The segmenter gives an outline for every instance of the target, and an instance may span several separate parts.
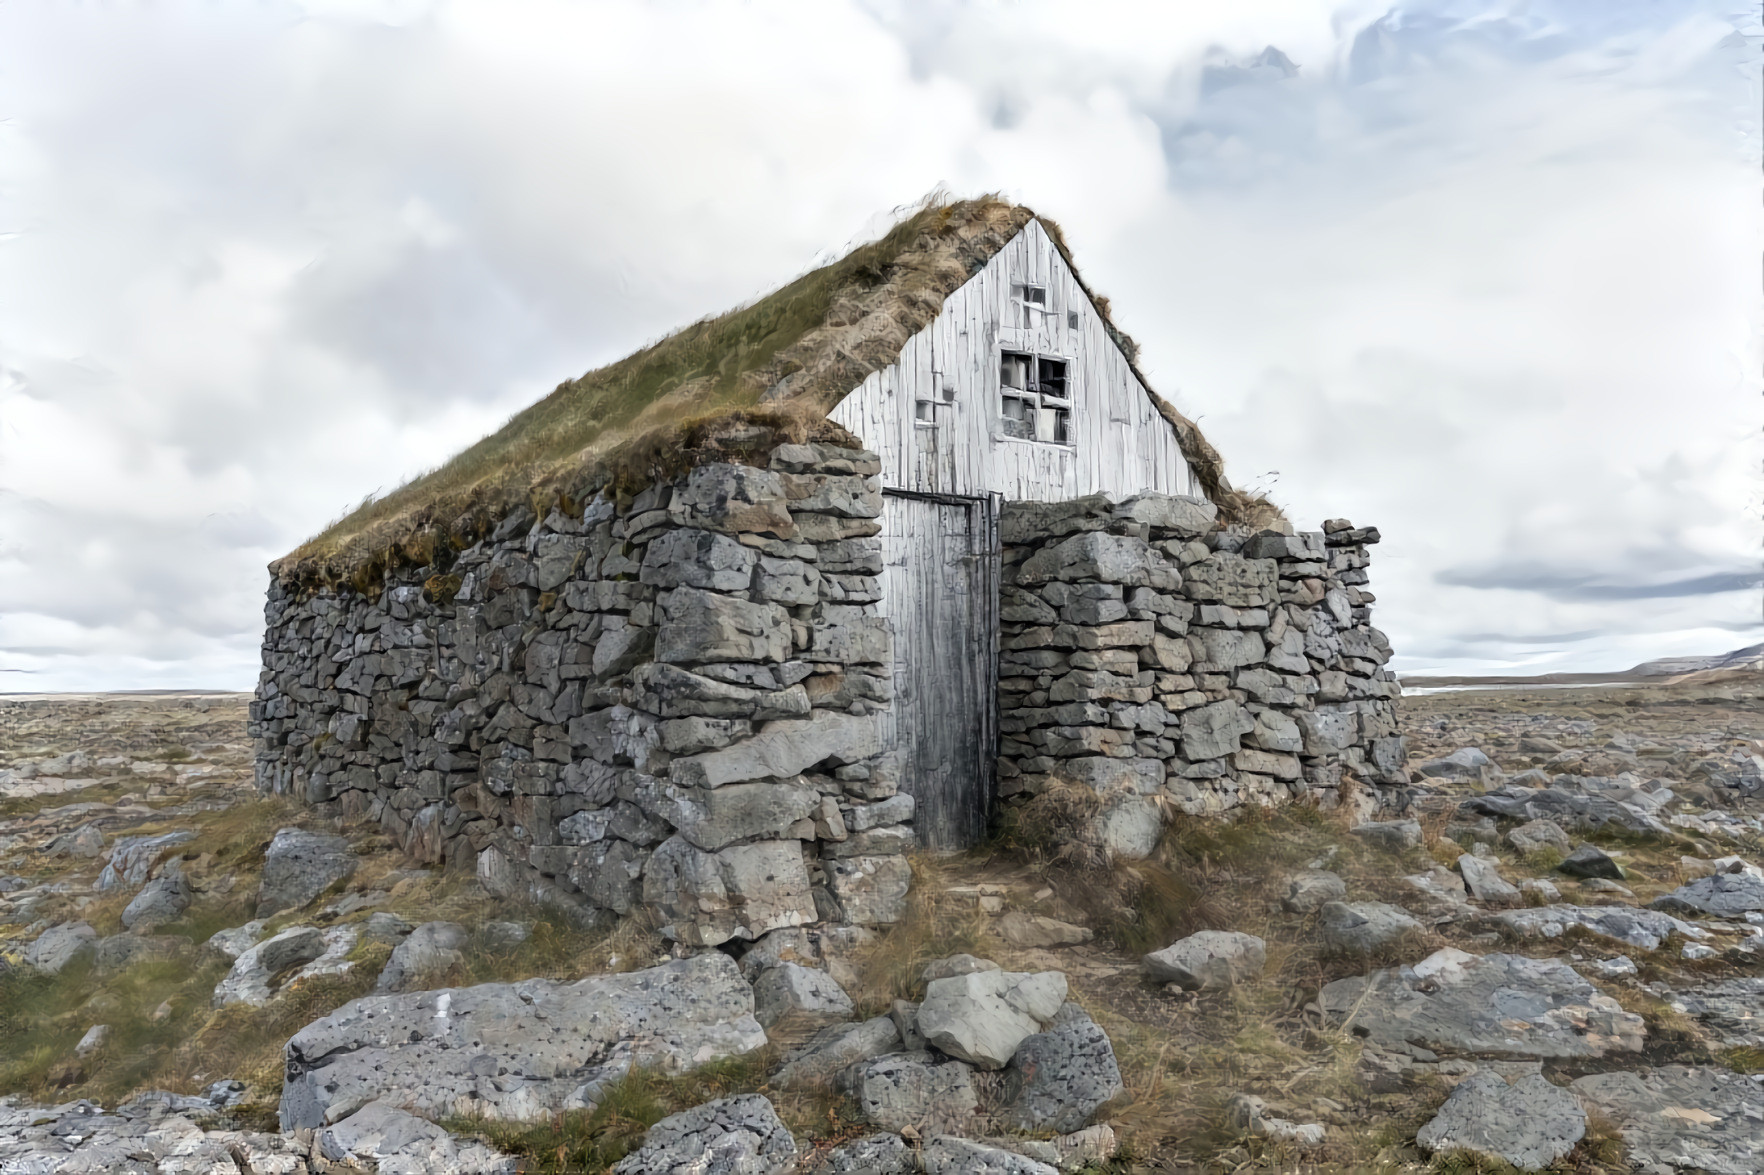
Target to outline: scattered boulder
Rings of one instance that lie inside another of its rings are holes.
[[[883,1056],[854,1067],[847,1074],[848,1089],[865,1119],[884,1129],[898,1132],[912,1127],[922,1137],[935,1133],[972,1131],[978,1111],[978,1100],[969,1066],[955,1061],[940,1061],[928,1053],[905,1053]]]
[[[714,951],[628,974],[596,976],[572,983],[543,980],[363,997],[304,1027],[289,1040],[285,1050],[287,1070],[279,1111],[284,1130],[318,1126],[339,1116],[337,1109],[383,1099],[433,1118],[453,1114],[462,1103],[491,1118],[538,1121],[561,1110],[596,1105],[602,1087],[640,1065],[672,1072],[762,1047],[766,1036],[753,1017],[753,994],[732,958]]]
[[[1717,873],[1694,881],[1650,902],[1650,908],[1688,916],[1704,915],[1732,919],[1744,919],[1746,914],[1764,911],[1764,879],[1743,873]]]
[[[1551,819],[1534,819],[1521,824],[1507,833],[1508,842],[1520,853],[1528,855],[1548,849],[1554,849],[1565,856],[1570,852],[1571,842],[1566,832]]]
[[[1288,881],[1288,892],[1282,900],[1282,907],[1289,912],[1303,914],[1314,913],[1326,903],[1344,898],[1346,894],[1345,882],[1336,874],[1327,870],[1313,869],[1299,873]]]
[[[1562,897],[1559,888],[1547,879],[1533,878],[1521,880],[1518,887],[1522,894],[1536,893],[1547,903],[1558,903]]]
[[[1742,976],[1675,992],[1670,999],[1674,1008],[1694,1017],[1720,1038],[1723,1046],[1729,1048],[1764,1048],[1764,976]]]
[[[791,1053],[771,1078],[771,1085],[781,1089],[808,1089],[832,1084],[839,1074],[851,1065],[900,1050],[903,1042],[896,1019],[890,1014],[857,1023],[834,1024],[823,1028]]]
[[[919,979],[921,983],[928,984],[936,980],[971,974],[983,971],[999,971],[1003,969],[995,962],[963,953],[932,961],[922,969]]]
[[[1707,938],[1707,932],[1664,913],[1627,906],[1585,907],[1562,904],[1508,911],[1491,916],[1498,926],[1520,937],[1556,938],[1573,926],[1647,950],[1657,950],[1667,936],[1675,932],[1692,939]]]
[[[1429,1153],[1466,1151],[1500,1160],[1522,1170],[1539,1170],[1566,1156],[1586,1133],[1587,1117],[1574,1095],[1537,1075],[1526,1076],[1511,1085],[1495,1074],[1478,1072],[1458,1083],[1436,1116],[1417,1131],[1416,1144]]]
[[[797,1167],[797,1145],[765,1096],[749,1094],[712,1101],[661,1120],[648,1130],[643,1146],[613,1166],[614,1175],[675,1175],[680,1172],[713,1172],[717,1175],[784,1175]]]
[[[437,921],[419,925],[398,943],[376,981],[375,991],[404,992],[424,975],[445,971],[464,962],[460,949],[466,941],[467,931],[457,923]]]
[[[1051,1130],[1066,1135],[1090,1125],[1100,1111],[1124,1097],[1126,1093],[1109,1037],[1078,1004],[1067,1002],[1045,1031],[1022,1040],[1008,1066],[997,1116],[1004,1125],[1023,1131]]]
[[[1201,931],[1178,941],[1167,948],[1143,956],[1142,967],[1153,980],[1164,983],[1176,983],[1185,990],[1221,990],[1260,975],[1265,964],[1265,942],[1256,936],[1231,931]]]
[[[1326,1014],[1378,1044],[1404,1049],[1417,1045],[1433,1050],[1499,1057],[1530,1058],[1600,1057],[1615,1051],[1639,1051],[1645,1031],[1641,1017],[1626,1012],[1562,961],[1501,954],[1477,956],[1446,947],[1417,964],[1335,981],[1325,986],[1318,999]]]
[[[256,914],[261,919],[284,910],[302,908],[332,885],[353,874],[358,861],[342,836],[286,827],[276,833],[266,853]]]
[[[260,1007],[274,997],[273,985],[280,976],[301,965],[315,961],[326,951],[324,933],[315,927],[302,926],[285,930],[244,951],[237,957],[228,973],[215,988],[212,1005],[218,1009],[238,1002]]]
[[[1366,902],[1346,903],[1337,901],[1325,904],[1320,911],[1320,930],[1324,946],[1331,950],[1365,954],[1423,933],[1425,928],[1404,909],[1381,902]]]
[[[151,869],[166,851],[194,840],[196,832],[185,829],[156,835],[118,838],[112,847],[110,859],[94,884],[98,891],[136,888],[146,883]]]
[[[1487,774],[1498,774],[1498,769],[1490,758],[1478,748],[1466,747],[1440,758],[1421,763],[1415,770],[1421,775],[1434,778],[1457,780],[1480,780]]]
[[[1525,821],[1547,818],[1566,828],[1571,827],[1587,833],[1609,826],[1632,832],[1656,835],[1670,835],[1670,829],[1643,807],[1599,795],[1567,790],[1563,787],[1536,788],[1510,785],[1503,788],[1467,798],[1459,804],[1459,815],[1489,815]]]
[[[1412,819],[1366,822],[1353,826],[1350,831],[1376,847],[1391,851],[1400,851],[1421,846],[1423,842],[1423,834],[1419,821]]]
[[[1600,878],[1621,880],[1623,876],[1622,870],[1615,860],[1597,846],[1584,842],[1556,866],[1556,870],[1572,877],[1583,878]]]
[[[1586,965],[1586,969],[1605,979],[1615,979],[1637,974],[1638,969],[1635,963],[1628,956],[1620,955],[1605,959],[1593,961]]]
[[[1758,1086],[1746,1077],[1721,1068],[1671,1065],[1650,1069],[1601,1073],[1578,1078],[1569,1089],[1616,1123],[1634,1169],[1645,1171],[1697,1170],[1719,1175],[1750,1175],[1764,1168],[1764,1121],[1758,1112]]]
[[[917,1175],[918,1168],[914,1157],[905,1140],[896,1134],[883,1133],[851,1141],[831,1150],[826,1157],[826,1170],[837,1175],[862,1172],[866,1175]]]
[[[75,1046],[75,1056],[82,1058],[87,1058],[102,1048],[110,1034],[110,1026],[101,1024],[90,1027]]]
[[[414,930],[413,924],[399,915],[386,911],[378,911],[370,915],[363,924],[362,937],[369,941],[397,943]],[[248,926],[261,926],[262,922],[253,922]]]
[[[1058,1175],[1057,1168],[1011,1151],[966,1139],[944,1135],[934,1137],[925,1145],[921,1157],[925,1175]]]
[[[831,1023],[847,1021],[853,1017],[853,1006],[849,996],[827,972],[793,963],[781,963],[762,972],[753,985],[756,1021],[766,1030],[783,1024],[796,1029],[819,1027]]]
[[[241,926],[218,931],[207,940],[205,948],[220,953],[230,959],[236,959],[258,942],[265,924],[263,920],[253,920]]]
[[[1501,877],[1496,862],[1467,853],[1459,857],[1457,866],[1470,893],[1478,900],[1491,903],[1512,903],[1520,900],[1520,891]]]
[[[1285,1119],[1269,1115],[1264,1099],[1245,1093],[1237,1093],[1227,1103],[1226,1110],[1227,1124],[1241,1134],[1256,1134],[1277,1143],[1304,1146],[1317,1146],[1325,1140],[1326,1130],[1321,1124],[1298,1124]]]
[[[423,1175],[440,1171],[455,1175],[515,1175],[519,1160],[475,1141],[457,1139],[440,1126],[378,1101],[369,1103],[345,1119],[320,1131],[317,1140],[318,1153],[332,1162],[374,1170],[380,1175]]]
[[[512,950],[528,940],[532,934],[533,924],[528,922],[505,920],[496,920],[484,923],[479,930],[479,938],[486,949],[500,951]]]
[[[998,920],[997,929],[1004,939],[1016,947],[1043,948],[1079,945],[1091,941],[1095,935],[1089,928],[1078,926],[1049,917],[1012,909]]]
[[[122,925],[131,930],[142,934],[162,924],[176,921],[190,905],[192,895],[189,883],[175,864],[166,868],[159,877],[149,881],[124,909],[121,916]]]
[[[1067,992],[1066,976],[1059,972],[1021,973],[998,971],[980,971],[930,981],[919,1011],[917,1028],[929,1044],[949,1055],[984,1069],[998,1069],[1007,1064],[1024,1038],[1042,1030],[1063,1006]]]
[[[46,974],[57,974],[77,958],[91,955],[95,949],[98,938],[96,931],[86,922],[57,924],[44,931],[23,951],[23,960],[26,965]]]

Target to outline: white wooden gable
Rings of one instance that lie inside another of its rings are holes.
[[[1119,498],[1148,490],[1171,494],[1201,494],[1168,423],[1160,416],[1121,351],[1108,336],[1101,317],[1040,224],[1032,219],[988,264],[948,298],[940,315],[908,341],[896,363],[872,374],[828,414],[881,456],[884,487],[976,497],[996,491],[1008,500],[1061,501],[1100,491]],[[1013,436],[1004,416],[1001,358],[1008,351],[1065,363],[1070,404],[1066,443]]]

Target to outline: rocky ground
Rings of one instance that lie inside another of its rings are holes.
[[[1757,1172],[1764,1160],[1764,713],[1754,677],[1696,685],[1433,693],[1401,702],[1417,784],[1402,812],[1250,812],[1232,821],[1178,820],[1146,862],[1097,861],[1060,835],[1079,800],[1058,788],[1011,815],[988,845],[961,857],[918,860],[912,913],[890,931],[775,932],[741,954],[677,950],[637,923],[587,928],[494,901],[470,878],[411,867],[374,828],[331,828],[250,788],[242,696],[192,694],[0,700],[0,1172],[646,1171],[905,1171],[1506,1169]]]

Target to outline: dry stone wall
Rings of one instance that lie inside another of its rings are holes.
[[[911,809],[880,749],[876,713],[891,700],[889,629],[879,613],[881,497],[874,454],[821,446],[781,446],[766,469],[708,463],[619,505],[603,493],[578,514],[516,515],[448,565],[393,574],[376,600],[345,591],[298,596],[278,582],[270,585],[262,676],[252,711],[259,788],[296,797],[350,820],[375,820],[413,857],[474,872],[495,893],[619,915],[646,906],[682,941],[703,946],[828,919],[877,924],[898,918],[907,888]]]
[[[1329,806],[1340,802],[1344,777],[1377,786],[1408,782],[1392,699],[1399,693],[1385,636],[1371,626],[1367,547],[1380,539],[1377,530],[1331,520],[1320,533],[1288,534],[1219,527],[1211,503],[1149,494],[1117,504],[1100,495],[1059,504],[1009,503],[1002,512],[999,795],[1016,803],[1060,785],[1085,788],[1100,801],[1087,833],[1098,846],[1128,857],[1150,852],[1169,808],[1198,814],[1310,796]]]

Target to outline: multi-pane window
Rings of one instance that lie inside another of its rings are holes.
[[[1005,436],[1062,444],[1071,444],[1071,393],[1069,383],[1069,366],[1067,360],[1005,350],[1000,357],[1000,424]]]

